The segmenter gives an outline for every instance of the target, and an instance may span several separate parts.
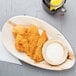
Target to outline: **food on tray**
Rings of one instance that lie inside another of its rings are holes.
[[[16,38],[17,34],[24,35],[25,31],[26,33],[27,31],[26,27],[25,29],[24,26],[20,26],[20,24],[18,27],[18,25],[13,28],[13,30],[14,28],[13,33]]]
[[[38,31],[38,27],[34,26],[35,25],[30,25],[28,29],[28,38],[29,46],[29,50],[28,55],[31,56],[33,59],[32,55],[33,57],[33,55],[35,51],[37,46],[37,42],[38,42],[40,36]]]
[[[7,50],[13,55],[17,57],[19,59],[31,65],[45,69],[52,70],[64,70],[69,69],[73,66],[75,62],[75,58],[74,53],[70,45],[63,35],[56,29],[47,23],[43,21],[36,18],[35,18],[28,16],[17,16],[15,17],[14,17],[8,20],[3,27],[2,32],[2,41]],[[8,38],[7,36],[8,34]],[[34,41],[35,40],[37,41]]]
[[[36,49],[33,57],[35,61],[42,61],[43,60],[42,51],[43,44],[48,40],[47,36],[45,31],[43,31],[39,39],[37,44],[37,48]]]
[[[66,47],[60,40],[52,39],[50,40],[49,40],[44,44],[43,51],[43,56],[46,62],[47,62],[52,65],[58,65],[64,63],[67,58],[68,54],[68,51]]]
[[[16,49],[20,51],[21,52],[23,52],[24,48],[22,45],[23,45],[22,41],[23,37],[22,36],[18,34],[16,37],[15,41],[15,45]]]
[[[10,24],[14,26],[13,31],[14,37],[18,36],[16,35],[18,34],[23,35],[25,35],[23,34],[27,32],[27,28],[26,27],[25,29],[23,25],[19,25],[14,23],[11,21],[9,21]]]
[[[25,53],[31,58],[37,62],[43,61],[42,50],[42,48],[44,44],[48,39],[47,34],[46,36],[46,31],[44,30],[43,29],[41,35],[39,32],[39,28],[38,27],[34,25],[29,25],[28,27],[26,26],[18,25],[14,24],[16,25],[14,26],[12,31],[15,39],[15,45],[16,49],[20,52],[24,52]],[[15,23],[10,22],[13,24]]]

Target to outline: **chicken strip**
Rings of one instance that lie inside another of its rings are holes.
[[[27,37],[27,33],[23,35],[17,34],[15,43],[16,49],[20,51],[20,52],[24,52],[28,54],[29,52],[29,45]]]
[[[16,49],[20,52],[23,52],[24,50],[24,46],[23,48],[22,41],[23,37],[22,36],[18,34],[16,37],[15,41],[15,45]]]
[[[33,56],[33,59],[37,62],[39,62],[43,60],[42,51],[43,44],[48,40],[48,38],[45,31],[43,31],[38,41],[37,46],[37,47]]]
[[[38,40],[40,36],[38,30],[38,28],[36,26],[32,25],[30,25],[28,31],[28,39],[30,52],[28,53],[31,58],[32,58],[32,56],[36,48]]]
[[[23,35],[27,30],[27,29],[24,25],[13,23],[15,22],[9,21],[8,21],[10,25],[14,26],[13,27],[13,31],[12,31],[15,38],[17,35],[18,34]]]
[[[24,54],[25,52],[28,56],[29,55],[29,51],[30,53],[29,48],[29,44],[27,38],[28,37],[24,37],[22,40],[22,45],[24,49]]]
[[[27,33],[27,28],[24,28],[26,27],[21,25],[17,25],[13,27],[13,31],[12,31],[15,38],[17,35],[17,34],[24,35],[25,33],[26,31]]]

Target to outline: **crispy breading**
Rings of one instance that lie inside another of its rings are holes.
[[[28,55],[29,55],[29,51],[30,53],[29,48],[29,44],[27,38],[23,38],[22,41],[22,45],[24,48],[24,52]]]
[[[17,34],[15,43],[16,49],[20,51],[20,52],[24,52],[28,54],[29,52],[29,44],[27,39],[27,35],[24,34],[24,35]]]
[[[17,34],[24,35],[24,34],[27,30],[27,29],[24,25],[20,24],[17,24],[11,21],[9,21],[7,22],[13,26],[13,31],[12,32],[15,38],[17,35]]]
[[[30,52],[29,53],[29,57],[30,55],[32,59],[32,56],[36,48],[38,40],[40,36],[38,30],[38,28],[36,26],[32,25],[30,25],[28,31],[28,36],[29,46]]]
[[[17,35],[17,34],[24,35],[24,34],[27,30],[28,29],[24,27],[26,26],[19,25],[15,25],[17,26],[14,26],[13,31],[12,31],[15,38]]]
[[[15,45],[16,49],[20,52],[23,52],[24,50],[23,46],[22,45],[22,39],[23,37],[22,36],[18,34],[16,37],[15,41]]]
[[[42,50],[42,48],[41,47],[37,47],[35,53],[34,55],[33,53],[33,58],[36,62],[40,62],[43,61]]]
[[[48,38],[45,31],[43,31],[38,41],[37,46],[37,47],[33,56],[33,59],[37,62],[39,62],[43,60],[42,51],[42,47],[44,43],[48,40]]]
[[[15,38],[15,45],[16,49],[20,52],[24,52],[25,53],[31,58],[37,62],[39,62],[43,60],[42,51],[43,44],[48,40],[48,38],[45,31],[43,30],[42,34],[39,34],[39,31],[38,27],[34,25],[29,25],[31,26],[27,27],[20,25],[22,26],[18,25],[15,25],[13,29],[13,34]]]

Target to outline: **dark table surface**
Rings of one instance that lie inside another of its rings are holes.
[[[56,28],[64,35],[71,45],[74,51],[74,52],[76,56],[76,8],[75,10],[76,4],[76,0],[67,0],[66,4],[65,5],[65,6],[67,10],[67,11],[64,16],[51,16],[45,12],[42,6],[42,0],[0,0],[0,31],[1,31],[4,24],[8,19],[14,16],[19,15],[28,15],[39,18],[47,22]],[[32,66],[22,62],[23,65],[22,66],[10,63],[5,62],[1,62],[0,60],[0,76],[27,76],[25,75],[30,76],[75,76],[76,72],[76,65],[75,63],[74,67],[69,70],[57,72],[58,71],[51,71],[45,70],[38,68]]]

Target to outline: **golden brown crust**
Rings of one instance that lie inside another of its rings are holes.
[[[15,45],[16,49],[20,52],[23,52],[24,48],[23,48],[21,39],[24,38],[20,35],[17,35],[15,41]]]
[[[37,62],[39,62],[43,60],[42,51],[42,47],[43,45],[48,39],[45,31],[43,31],[38,41],[37,46],[37,47],[33,56],[33,59]]]
[[[36,48],[38,40],[40,36],[38,30],[38,28],[36,26],[32,25],[30,25],[28,31],[28,37],[29,47],[29,51],[28,55],[32,58],[32,56]]]
[[[15,38],[17,35],[18,34],[23,35],[27,32],[27,28],[25,28],[25,26],[16,25],[15,27],[14,25],[13,31],[12,31]]]
[[[37,62],[39,62],[43,60],[42,51],[42,47],[43,45],[47,40],[48,39],[45,31],[43,29],[42,35],[41,33],[41,37],[38,30],[38,29],[39,28],[34,25],[30,25],[28,28],[24,26],[17,25],[15,26],[14,26],[13,30],[13,34],[15,38],[15,45],[16,49],[20,52],[24,52],[25,53],[31,58]]]

